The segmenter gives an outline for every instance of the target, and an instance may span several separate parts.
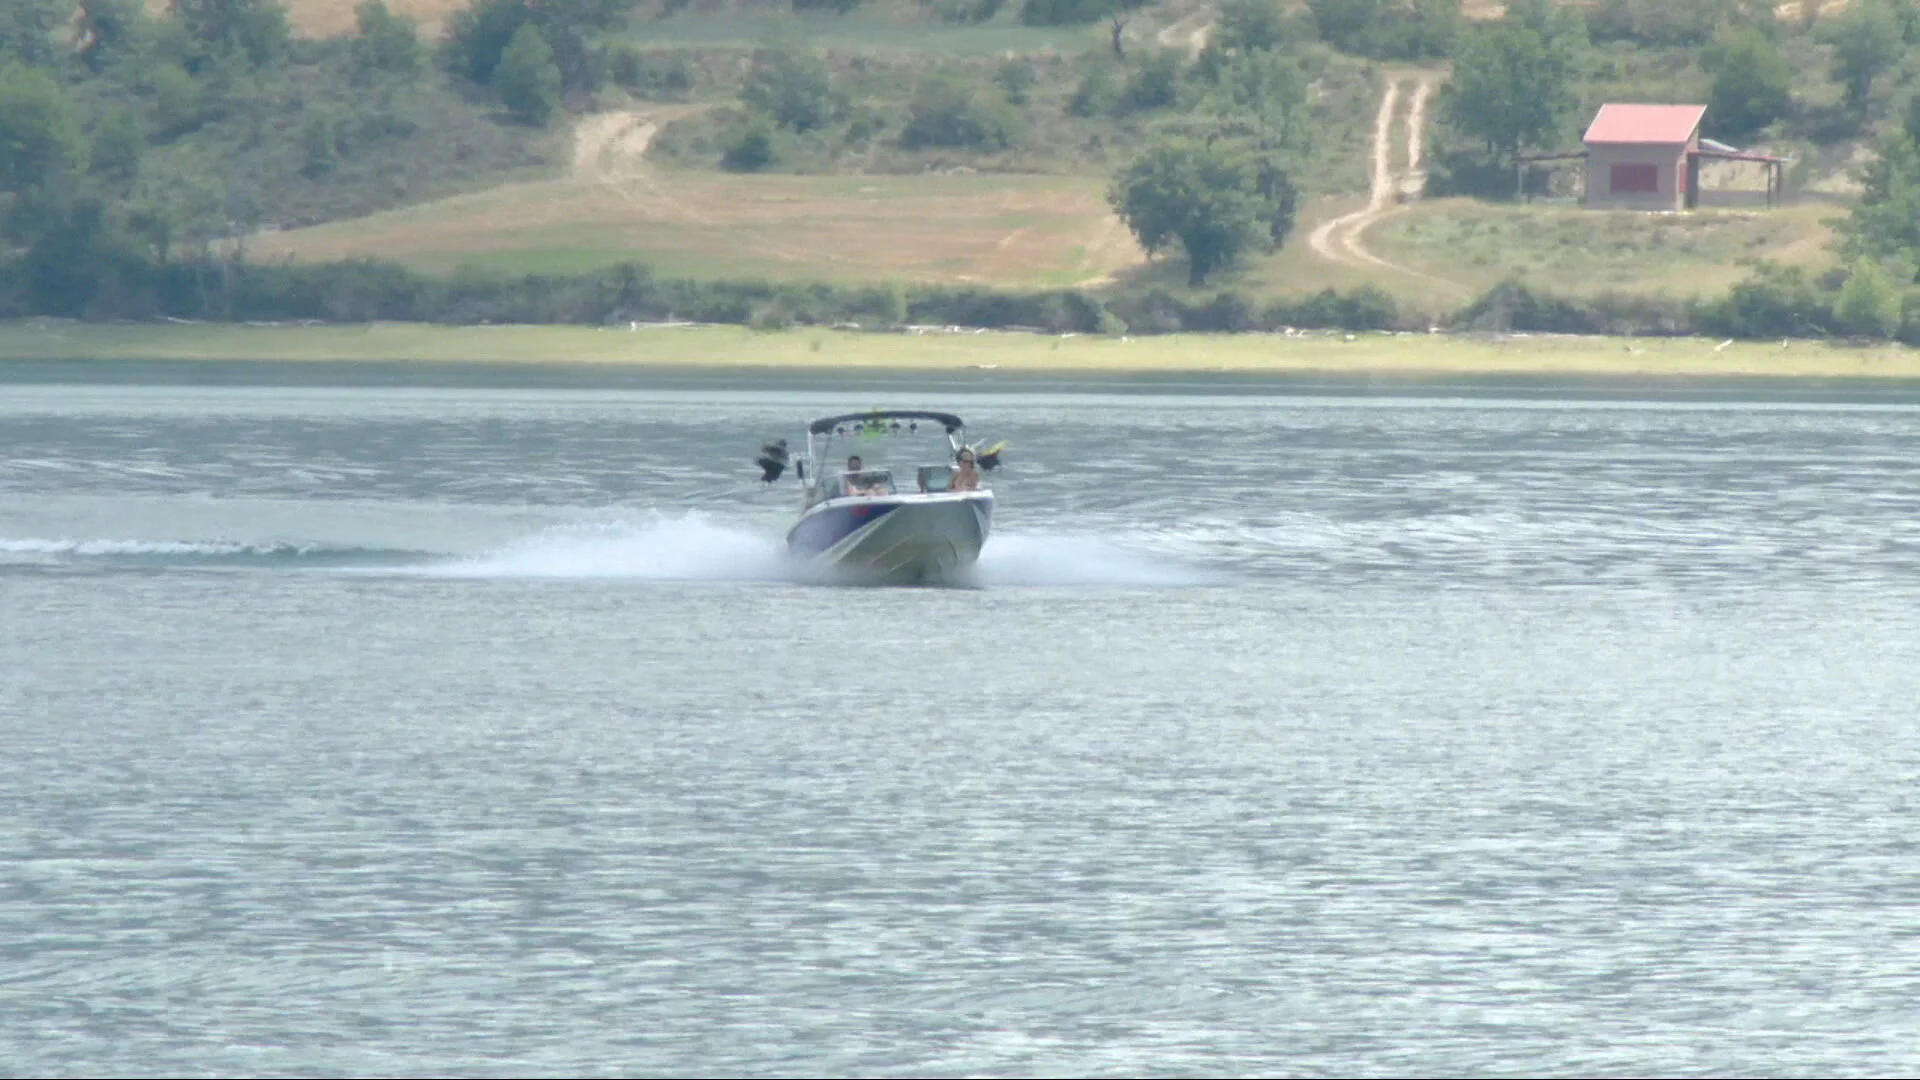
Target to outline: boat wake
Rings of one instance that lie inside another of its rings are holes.
[[[776,532],[713,521],[697,512],[638,521],[557,526],[480,556],[440,562],[416,571],[438,577],[524,579],[551,578],[691,581],[814,583],[820,571],[789,558]],[[1205,574],[1149,553],[1134,552],[1092,536],[1000,533],[987,544],[978,562],[953,583],[961,586],[1012,587],[1115,585],[1166,586],[1206,583]]]
[[[415,572],[443,578],[542,579],[625,579],[675,581],[783,581],[796,579],[778,537],[739,526],[717,523],[701,514],[657,515],[642,519],[556,525],[483,554],[436,562]]]
[[[817,571],[788,557],[777,526],[718,521],[697,511],[556,524],[510,540],[479,545],[469,552],[316,542],[217,539],[0,538],[0,569],[294,569],[445,579],[556,580],[605,580],[808,584],[817,581]],[[1166,555],[1132,548],[1094,534],[1001,532],[994,534],[975,565],[953,584],[987,588],[1071,586],[1176,586],[1208,583],[1209,575]]]

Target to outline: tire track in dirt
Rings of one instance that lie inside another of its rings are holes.
[[[1406,119],[1406,166],[1398,174],[1392,165],[1393,125],[1408,80],[1389,79],[1376,116],[1373,136],[1369,196],[1366,207],[1320,224],[1309,236],[1310,247],[1323,258],[1352,267],[1385,269],[1457,288],[1455,283],[1385,260],[1366,248],[1361,241],[1366,231],[1379,221],[1403,210],[1406,203],[1420,199],[1426,184],[1424,137],[1427,104],[1436,85],[1436,77],[1428,72],[1412,77]]]
[[[673,217],[704,228],[733,231],[760,253],[790,262],[837,261],[840,257],[825,253],[807,253],[776,244],[763,232],[736,228],[675,197],[645,162],[646,151],[664,123],[694,113],[699,109],[673,109],[672,114],[648,115],[633,111],[620,110],[583,116],[576,124],[571,176],[576,181],[601,185],[631,206],[640,207],[650,203],[667,209]]]
[[[1155,36],[1156,42],[1163,48],[1185,47],[1190,60],[1198,57],[1210,40],[1217,20],[1215,11],[1210,7],[1201,7],[1161,29]],[[1189,29],[1188,24],[1199,24]]]

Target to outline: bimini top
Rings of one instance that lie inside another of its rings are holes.
[[[867,412],[842,415],[814,420],[809,427],[809,434],[818,435],[832,433],[841,424],[853,424],[856,428],[879,422],[898,420],[916,421],[923,420],[940,423],[949,435],[964,427],[962,420],[956,415],[937,412],[910,410],[873,410]]]

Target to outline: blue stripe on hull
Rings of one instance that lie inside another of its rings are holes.
[[[898,503],[844,503],[827,507],[809,514],[794,526],[786,538],[790,552],[802,555],[816,555],[827,551],[853,533],[898,508]]]

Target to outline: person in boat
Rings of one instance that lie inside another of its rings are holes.
[[[969,448],[962,448],[957,455],[956,466],[952,473],[948,486],[948,491],[973,491],[980,489],[980,475],[976,467],[974,452]]]
[[[847,467],[843,477],[843,493],[850,496],[867,496],[885,494],[884,487],[878,477],[870,476],[865,473],[862,458],[858,455],[851,455],[847,461]]]

